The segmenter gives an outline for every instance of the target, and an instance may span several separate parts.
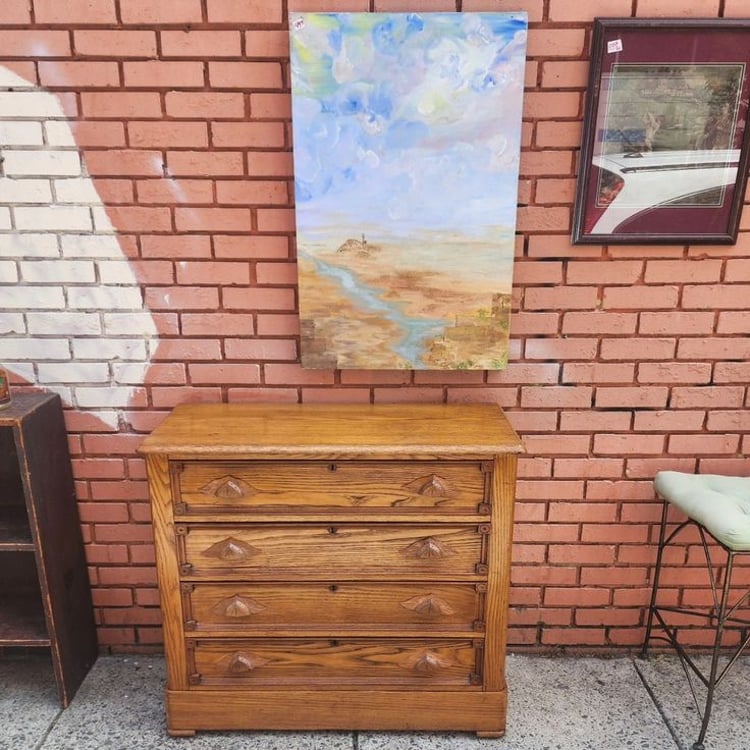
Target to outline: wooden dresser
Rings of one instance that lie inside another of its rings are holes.
[[[507,695],[504,671],[516,458],[523,447],[499,408],[493,405],[302,405],[202,404],[178,406],[140,446],[148,467],[168,675],[166,702],[169,734],[185,736],[204,729],[257,729],[440,730],[473,731],[484,737],[501,736],[505,730]]]

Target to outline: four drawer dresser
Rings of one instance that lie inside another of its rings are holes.
[[[492,405],[341,405],[201,404],[178,406],[140,446],[148,467],[167,666],[167,716],[170,735],[189,735],[207,729],[344,730],[469,730],[483,737],[500,737],[505,731],[507,691],[504,673],[511,539],[517,454],[524,449],[499,407]]]

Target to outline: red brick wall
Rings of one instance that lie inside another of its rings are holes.
[[[749,474],[750,212],[745,212],[736,246],[572,246],[569,237],[593,16],[729,16],[747,12],[745,0],[332,0],[5,0],[0,5],[0,66],[25,80],[29,92],[52,91],[68,119],[76,142],[65,141],[60,117],[42,108],[0,114],[28,124],[32,145],[0,144],[29,162],[57,142],[62,153],[80,151],[84,160],[65,175],[74,196],[65,212],[48,208],[65,186],[43,170],[40,198],[28,197],[37,224],[16,204],[0,210],[0,359],[11,365],[18,389],[29,383],[60,391],[71,408],[66,411],[101,645],[120,649],[157,646],[161,641],[144,466],[134,449],[173,405],[186,401],[495,401],[504,408],[529,450],[520,462],[515,535],[510,643],[531,646],[629,647],[640,642],[659,512],[650,481],[659,468]],[[299,366],[286,10],[386,11],[441,10],[485,11],[526,10],[530,22],[510,366],[501,372],[306,371]],[[114,288],[128,265],[144,296],[120,317],[71,302],[70,285],[85,274]],[[69,235],[76,231],[116,240],[120,257],[97,250],[94,262],[79,248],[74,266],[56,266],[56,279],[35,277],[26,245],[47,259],[63,260]],[[76,348],[104,333],[111,345],[140,352],[126,356],[148,365],[142,378],[104,358],[103,365]],[[683,563],[696,560],[693,547],[672,558],[671,595],[701,596]],[[82,197],[89,176],[105,208]],[[68,329],[53,328],[63,312],[75,314]]]

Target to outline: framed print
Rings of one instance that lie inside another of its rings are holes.
[[[572,234],[573,243],[613,244],[617,243],[732,244],[736,239],[747,177],[750,20],[601,19],[596,18],[593,29],[590,77],[585,113]]]

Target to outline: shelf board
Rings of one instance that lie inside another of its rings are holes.
[[[21,506],[0,506],[0,550],[9,551],[34,551],[34,545],[25,507]]]
[[[0,597],[0,646],[50,646],[50,640],[47,631],[44,613],[38,591],[26,592],[14,591]]]

